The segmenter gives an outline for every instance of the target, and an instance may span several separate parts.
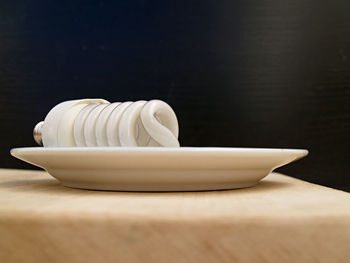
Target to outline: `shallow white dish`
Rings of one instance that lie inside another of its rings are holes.
[[[144,191],[181,191],[231,189],[254,186],[274,169],[301,158],[308,154],[308,150],[286,149],[240,148],[212,148],[190,147],[173,148],[153,147],[63,147],[51,148],[34,147],[30,148],[17,148],[10,150],[13,156],[24,161],[43,168],[51,175],[68,187],[101,190]]]

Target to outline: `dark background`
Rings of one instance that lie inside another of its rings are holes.
[[[11,157],[9,151],[11,147],[34,146],[32,131],[34,125],[41,120],[54,105],[65,100],[78,98],[99,97],[112,101],[120,101],[158,98],[168,102],[177,114],[180,126],[180,142],[182,146],[222,146],[304,148],[309,149],[310,155],[306,158],[278,170],[289,175],[321,184],[344,189],[350,186],[350,22],[350,1],[295,0],[193,1],[27,1],[2,1],[0,3],[0,167],[29,168],[33,167]]]

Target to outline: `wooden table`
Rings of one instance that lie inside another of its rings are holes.
[[[312,184],[276,173],[271,174],[256,187],[238,190],[199,192],[155,193],[115,192],[92,191],[66,188],[42,171],[0,169],[0,262],[137,262],[341,262],[350,262],[350,195],[344,192]]]

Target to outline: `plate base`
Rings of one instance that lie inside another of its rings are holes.
[[[254,182],[254,183],[229,184],[202,185],[175,185],[149,186],[147,187],[143,185],[138,186],[136,185],[118,185],[120,186],[114,185],[101,185],[74,183],[62,183],[63,186],[71,188],[89,190],[115,191],[141,192],[157,192],[190,191],[203,191],[226,190],[239,189],[246,188],[255,186],[259,183]]]

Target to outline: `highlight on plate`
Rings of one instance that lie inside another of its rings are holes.
[[[33,133],[35,141],[45,147],[77,147],[120,146],[150,146],[179,147],[178,134],[179,130],[178,123],[175,113],[168,104],[160,100],[156,100],[146,101],[142,100],[134,102],[117,102],[111,103],[103,99],[81,99],[67,101],[60,103],[50,110],[44,121],[38,123],[35,127]]]

